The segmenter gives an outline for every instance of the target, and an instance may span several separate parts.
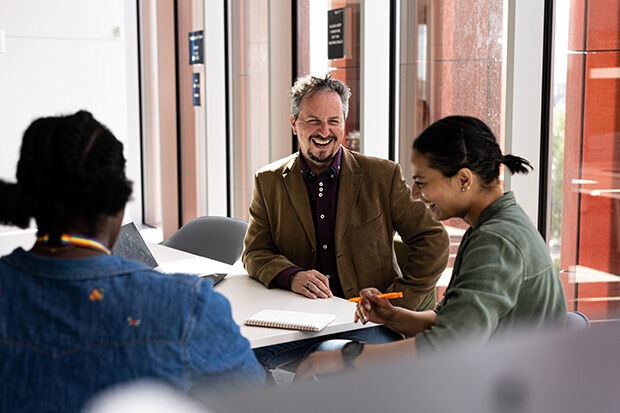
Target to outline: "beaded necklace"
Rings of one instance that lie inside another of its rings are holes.
[[[75,245],[81,247],[88,248],[101,251],[108,255],[112,254],[109,248],[99,241],[93,238],[78,234],[68,234],[62,233],[58,238],[54,239],[47,234],[37,237],[36,244],[44,245],[50,247],[62,245]],[[53,248],[51,252],[54,252]],[[49,240],[52,239],[52,242]]]

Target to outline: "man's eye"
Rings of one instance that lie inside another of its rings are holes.
[[[416,186],[421,187],[425,184],[422,182],[416,181],[414,182]]]

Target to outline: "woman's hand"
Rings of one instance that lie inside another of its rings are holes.
[[[366,288],[360,291],[360,296],[362,300],[357,306],[354,320],[357,324],[358,319],[364,324],[370,321],[379,324],[389,324],[396,312],[396,308],[387,300],[376,296],[382,292],[375,288]]]
[[[334,351],[319,351],[309,354],[307,358],[300,364],[296,372],[295,381],[301,381],[310,379],[314,376],[341,372],[345,367],[341,352],[339,349]]]

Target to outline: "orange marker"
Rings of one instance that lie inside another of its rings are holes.
[[[404,293],[400,292],[390,292],[392,293],[378,294],[377,297],[378,297],[386,299],[391,299],[402,298]],[[362,297],[356,297],[348,299],[348,301],[358,303],[362,301]]]

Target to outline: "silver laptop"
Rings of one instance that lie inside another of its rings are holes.
[[[178,272],[189,273],[186,271],[171,271],[158,269],[159,265],[152,254],[134,223],[131,222],[122,226],[117,240],[112,250],[113,254],[120,256],[124,258],[140,262],[151,268],[156,269],[163,273]],[[214,285],[226,277],[227,273],[198,273],[188,272],[202,278],[208,278],[212,280]]]

